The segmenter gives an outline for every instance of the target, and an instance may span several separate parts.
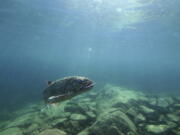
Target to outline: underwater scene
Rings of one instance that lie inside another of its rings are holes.
[[[0,3],[0,135],[180,135],[180,0],[1,0]]]

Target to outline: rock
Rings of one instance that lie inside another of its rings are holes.
[[[54,126],[52,127],[63,124],[67,119],[68,118],[58,118],[60,119],[56,119],[52,122],[52,126]]]
[[[142,109],[142,111],[146,114],[153,113],[154,111],[154,110],[143,105],[142,106],[141,104],[140,109]]]
[[[130,134],[131,132],[131,135],[135,135],[137,134],[136,131],[137,130],[135,125],[134,124],[127,116],[127,115],[119,110],[112,110],[107,112],[106,112],[100,116],[99,117],[97,121],[89,128],[85,131],[81,132],[80,135],[82,134],[82,135],[89,132],[89,135],[95,135],[93,134],[102,135],[112,135],[110,134],[117,135]]]
[[[149,96],[148,101],[149,104],[154,106],[157,105],[157,97],[150,97]]]
[[[83,108],[77,104],[68,104],[67,107],[66,105],[64,110],[67,112],[74,113],[84,114],[85,113],[84,108]]]
[[[24,130],[24,133],[28,133],[26,134],[31,133],[34,132],[32,131],[38,130],[40,126],[38,124],[34,123],[32,124],[31,124],[28,128]]]
[[[173,114],[167,114],[168,119],[171,121],[176,122],[180,121],[180,117],[177,116]]]
[[[126,112],[127,115],[132,117],[135,118],[138,114],[138,113],[135,109],[131,108]]]
[[[180,110],[180,104],[174,104],[173,108],[177,110]]]
[[[133,109],[130,105],[129,107],[129,104],[120,102],[117,102],[111,106],[114,108],[117,108],[121,110],[121,111],[125,113],[129,113],[131,115],[130,113],[133,113],[130,111],[134,111],[134,107]]]
[[[167,125],[160,124],[162,125],[148,125],[146,126],[146,130],[151,133],[158,134],[160,134],[161,132],[161,134],[166,132],[167,130],[168,132],[169,126]]]
[[[87,103],[91,102],[91,99],[89,98],[84,98],[86,97],[82,98],[81,98],[80,102],[84,102],[82,103],[89,102]]]
[[[179,110],[175,110],[174,113],[174,115],[179,116],[180,116],[180,108]]]
[[[120,87],[114,85],[106,84],[103,89],[103,91],[101,90],[98,95],[100,95],[96,98],[103,98],[101,99],[105,98],[112,99],[112,103],[114,101],[123,102],[121,103],[126,103],[131,100],[133,99],[136,100],[142,99],[143,100],[145,99],[145,95],[142,92],[130,90],[126,88]]]
[[[43,131],[38,134],[39,135],[67,135],[67,133],[61,130],[57,129],[47,129]]]
[[[165,117],[166,116],[161,114],[159,117],[158,121],[161,122],[163,122],[167,120],[167,118]]]
[[[180,128],[178,127],[180,124],[180,98],[164,97],[159,97],[155,95],[146,95],[140,92],[131,90],[113,85],[107,84],[102,90],[94,91],[87,94],[78,96],[69,101],[63,102],[59,105],[53,106],[46,108],[41,112],[35,110],[39,109],[43,105],[31,105],[22,110],[17,112],[17,116],[16,118],[6,122],[1,122],[0,125],[1,130],[0,135],[50,135],[108,135],[156,135],[154,134],[163,135],[180,135]]]
[[[168,103],[170,105],[174,104],[174,100],[173,97],[169,97],[171,96],[165,98],[165,99]]]
[[[142,122],[146,120],[146,117],[140,113],[134,108],[130,108],[126,113],[136,124],[140,122]]]
[[[34,113],[29,113],[24,115],[23,115],[19,117],[18,117],[10,123],[9,122],[8,127],[20,126],[23,127],[28,127],[28,124],[30,126],[33,120],[34,122],[34,119],[31,119],[37,116],[34,116],[38,114]]]
[[[180,135],[180,127],[176,128],[178,129],[173,129],[173,131],[172,132],[176,135]]]
[[[78,135],[89,135],[89,133],[88,129],[86,129],[77,134]]]
[[[74,129],[74,133],[80,130],[81,128],[82,130],[82,126],[80,126],[80,122],[78,121],[76,121],[72,120],[71,122],[70,120],[71,129]]]
[[[87,117],[81,114],[72,114],[70,118],[72,120],[79,121],[88,119],[87,118]]]
[[[23,135],[22,131],[18,128],[16,127],[12,128],[9,128],[1,132],[0,131],[0,135]]]
[[[175,128],[177,125],[175,122],[167,121],[166,122],[170,129],[171,128]]]
[[[68,134],[72,134],[74,135],[81,131],[82,130],[88,127],[91,123],[91,122],[85,115],[81,114],[73,113],[71,116],[65,119],[54,120],[54,122],[53,127],[56,128],[65,130]]]
[[[95,102],[92,102],[88,103],[78,103],[78,107],[80,107],[82,111],[82,114],[87,115],[87,112],[94,112],[98,111],[94,108],[94,104],[93,103]]]
[[[69,106],[65,107],[65,111],[72,112],[70,113],[77,114],[81,114],[78,116],[82,115],[88,119],[92,121],[94,121],[96,118],[96,113],[97,109],[95,108],[93,102],[87,103],[83,102],[81,103],[73,104],[69,104],[67,105]],[[70,116],[73,117],[74,117],[74,115]],[[76,117],[75,119],[77,119]]]
[[[122,109],[126,108],[129,109],[129,107],[127,108],[126,106],[130,101],[147,100],[147,99],[142,92],[137,91],[133,90],[130,90],[126,88],[120,87],[114,85],[106,84],[102,90],[99,90],[96,99],[97,107],[96,107],[98,111],[97,114],[99,115],[105,111],[103,110],[108,110],[108,109],[113,107],[121,109],[124,113],[125,111]],[[122,105],[124,104],[125,106]],[[109,102],[106,102],[107,101]]]
[[[168,107],[170,104],[171,103],[173,103],[173,100],[166,98],[158,98],[157,101],[157,106],[164,108]]]
[[[91,111],[87,112],[86,111],[86,115],[92,119],[95,119],[96,118],[96,114]]]
[[[180,97],[178,96],[174,96],[173,98],[176,103],[180,103]]]
[[[144,116],[140,113],[135,117],[134,121],[137,123],[141,122],[146,121],[146,117]]]
[[[45,118],[60,117],[69,117],[67,115],[71,114],[70,113],[63,110],[66,110],[64,109],[67,105],[68,101],[64,101],[66,102],[62,102],[61,104],[56,104],[48,105],[48,107],[47,107],[40,112],[43,113],[44,113],[46,117]]]

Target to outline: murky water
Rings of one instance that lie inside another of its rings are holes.
[[[177,0],[113,0],[56,0],[51,1],[45,0],[7,0],[0,3],[0,87],[0,110],[1,120],[6,120],[13,117],[10,112],[15,112],[30,104],[36,104],[43,101],[42,96],[42,92],[47,86],[48,80],[55,80],[67,76],[77,75],[89,77],[96,83],[95,90],[99,91],[107,84],[111,84],[133,90],[155,95],[165,95],[178,96],[180,93],[180,61],[179,63],[180,55],[180,26],[180,7],[179,9],[180,2]]]

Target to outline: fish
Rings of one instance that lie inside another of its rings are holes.
[[[46,104],[52,104],[61,102],[72,98],[76,96],[86,92],[90,90],[94,87],[94,82],[88,78],[87,77],[79,76],[69,76],[67,77],[61,78],[54,81],[48,81],[48,86],[43,92],[43,98]]]

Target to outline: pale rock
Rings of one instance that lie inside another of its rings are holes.
[[[12,128],[9,128],[1,132],[0,131],[0,135],[23,135],[22,131],[18,128],[16,127]]]
[[[148,125],[146,126],[146,130],[151,133],[157,134],[164,133],[169,129],[169,126],[167,125],[160,124],[162,125]]]
[[[79,121],[88,119],[87,118],[87,117],[81,114],[72,114],[70,118],[72,120]]]
[[[61,130],[57,129],[47,129],[43,131],[38,134],[39,135],[67,135],[67,133]]]

